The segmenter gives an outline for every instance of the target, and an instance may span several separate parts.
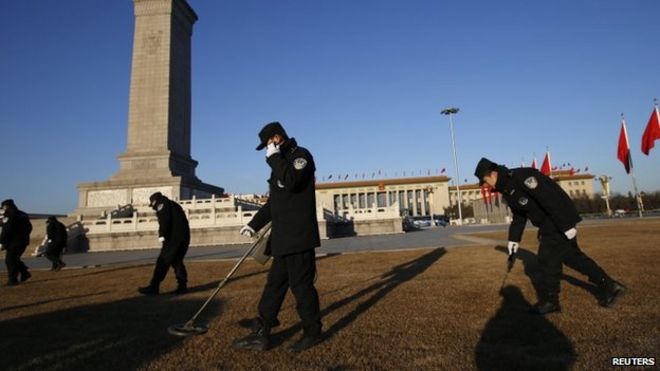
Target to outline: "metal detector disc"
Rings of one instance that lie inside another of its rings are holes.
[[[201,324],[191,324],[185,323],[187,324],[180,324],[172,325],[168,327],[168,332],[173,335],[177,336],[188,337],[186,336],[202,335],[208,331],[208,326]]]

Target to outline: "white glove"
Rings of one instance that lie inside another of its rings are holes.
[[[267,158],[268,158],[274,154],[279,153],[280,153],[280,151],[279,146],[278,146],[274,143],[272,143],[267,146],[267,152],[266,154]]]
[[[165,241],[165,237],[162,237],[162,236],[158,238],[159,242],[164,243]]]
[[[244,236],[249,237],[253,237],[256,233],[254,230],[254,229],[247,225],[245,225],[240,229],[239,233]]]
[[[576,228],[572,228],[564,232],[565,236],[570,240],[574,239],[576,236],[577,232]]]
[[[519,247],[519,243],[517,242],[509,241],[507,246],[509,254],[510,255],[517,253]]]
[[[52,243],[52,240],[50,239],[49,238],[48,243]]]

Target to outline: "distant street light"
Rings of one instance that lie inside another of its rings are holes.
[[[450,107],[445,109],[441,111],[441,114],[449,116],[452,147],[453,154],[455,166],[456,174],[457,199],[458,209],[459,218],[458,225],[462,225],[462,210],[461,206],[462,200],[460,188],[460,177],[457,156],[454,136],[453,123],[452,115],[458,113],[459,109],[454,107]]]
[[[607,216],[610,217],[612,216],[612,213],[609,202],[610,191],[609,182],[612,178],[605,175],[603,175],[598,178],[601,183],[602,191],[603,195],[602,196],[606,203],[607,212]]]

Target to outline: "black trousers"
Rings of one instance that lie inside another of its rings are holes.
[[[609,278],[602,268],[594,261],[580,250],[576,237],[570,241],[561,232],[539,235],[540,243],[538,253],[538,259],[542,275],[543,290],[541,299],[558,302],[558,297],[560,290],[560,281],[562,274],[562,268],[563,264],[589,277],[590,281],[596,284],[600,284],[605,279]]]
[[[19,273],[23,275],[27,274],[27,267],[20,259],[22,255],[25,251],[27,247],[27,245],[10,244],[6,249],[5,261],[8,273],[8,281],[13,282],[17,282]]]
[[[274,258],[268,276],[266,285],[264,289],[258,306],[259,314],[270,327],[275,323],[286,294],[290,287],[296,301],[296,310],[302,321],[303,328],[306,335],[317,336],[321,335],[321,327],[319,297],[314,285],[314,281],[316,274],[315,251],[311,249],[303,252]]]
[[[47,259],[53,263],[53,267],[56,267],[55,266],[63,263],[61,259],[61,255],[63,250],[65,246],[64,244],[54,244],[52,243],[47,246],[46,253],[45,251],[44,255]]]
[[[187,282],[187,272],[183,260],[188,250],[189,245],[189,241],[185,241],[178,243],[166,243],[163,247],[156,262],[156,264],[151,282],[151,286],[158,286],[164,279],[170,267],[174,268],[176,279],[179,285],[185,285]]]

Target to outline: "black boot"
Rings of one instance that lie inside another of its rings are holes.
[[[56,265],[54,269],[54,271],[59,271],[64,267],[67,265],[62,261],[60,260]]]
[[[609,278],[605,278],[599,283],[599,287],[602,293],[601,299],[599,300],[599,304],[604,307],[611,308],[619,298],[622,297],[625,291],[625,286],[620,283]]]
[[[265,325],[263,320],[259,319],[260,324],[255,324],[252,333],[242,338],[237,339],[233,341],[232,346],[235,349],[243,349],[260,351],[264,351],[270,349],[270,327]]]
[[[26,281],[32,276],[26,268],[22,273],[21,271],[20,280],[21,282],[25,282]]]
[[[188,292],[188,288],[186,283],[179,283],[176,289],[172,293],[175,295],[180,295],[184,294]]]
[[[556,312],[561,312],[561,308],[558,301],[548,300],[541,300],[530,309],[530,313],[540,315],[544,315]]]
[[[321,335],[315,335],[303,334],[303,336],[297,341],[288,348],[289,352],[298,353],[306,350],[316,345],[322,341]]]
[[[155,296],[159,294],[159,287],[157,286],[150,285],[148,286],[138,288],[138,292],[144,295],[151,296]]]

